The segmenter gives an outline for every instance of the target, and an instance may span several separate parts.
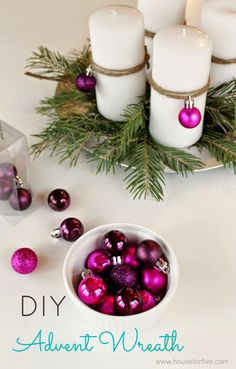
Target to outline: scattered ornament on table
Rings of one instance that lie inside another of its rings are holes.
[[[15,166],[13,164],[5,162],[6,163],[0,163],[0,178],[6,178],[13,179],[16,175],[17,177],[17,170]]]
[[[121,289],[124,288],[133,287],[131,288],[137,287],[139,283],[139,279],[137,270],[133,267],[129,265],[125,264],[118,264],[111,268],[107,281],[107,285],[108,283],[112,288],[112,289],[116,291]]]
[[[84,227],[80,220],[76,218],[66,218],[61,224],[60,227],[55,229],[51,232],[51,236],[54,238],[61,238],[61,237],[67,241],[73,242],[83,235],[84,231]]]
[[[48,204],[51,209],[57,211],[62,211],[66,210],[69,206],[71,201],[69,193],[66,190],[62,189],[55,189],[49,194],[48,199]]]
[[[75,81],[75,85],[78,90],[82,92],[91,92],[95,89],[96,83],[96,79],[93,72],[92,66],[91,65],[87,68],[86,73],[82,73],[77,76]]]
[[[157,303],[155,297],[150,292],[145,290],[141,290],[140,293],[141,293],[142,301],[142,305],[141,312],[144,312],[149,310],[153,308]]]
[[[96,310],[104,314],[110,315],[114,315],[116,314],[115,305],[115,297],[111,295],[107,294],[103,297],[101,304],[100,302],[100,304],[96,306]]]
[[[117,293],[115,297],[115,305],[118,312],[122,315],[131,315],[136,314],[140,312],[142,307],[142,300],[141,293],[137,290],[130,288],[124,288]]]
[[[163,289],[166,288],[167,284],[167,275],[165,274],[161,271],[153,267],[149,267],[151,268],[146,268],[142,270],[141,275],[141,282],[144,288],[148,290],[153,293],[157,293]]]
[[[168,274],[170,270],[169,266],[167,262],[162,256],[163,256],[163,252],[160,244],[153,240],[148,240],[150,239],[142,241],[138,244],[136,251],[136,256],[139,262],[145,266],[147,267],[151,266],[155,266],[159,268],[163,273]]]
[[[20,248],[14,252],[11,258],[11,264],[13,268],[17,273],[24,274],[28,274],[34,271],[38,263],[38,259],[36,254],[32,249],[28,248]]]
[[[81,300],[87,305],[93,306],[98,304],[101,302],[107,291],[105,282],[102,279],[102,278],[94,274],[90,271],[85,269],[82,273],[82,280],[79,284],[78,289],[78,295]]]
[[[8,200],[10,195],[13,190],[13,183],[12,179],[8,178],[0,178],[0,200]]]
[[[97,274],[99,274],[105,271],[105,269],[106,269],[112,265],[110,256],[106,251],[102,249],[98,249],[90,253],[86,261],[86,267],[94,273]]]
[[[30,191],[28,189],[20,187],[21,188],[17,188],[10,194],[9,198],[9,202],[11,206],[14,210],[24,211],[24,210],[28,209],[31,204],[32,200],[32,196]]]
[[[191,129],[197,127],[200,123],[202,118],[201,116],[201,112],[195,107],[194,106],[194,101],[190,96],[189,98],[185,100],[185,107],[180,111],[179,116],[179,121],[182,126],[188,129]]]

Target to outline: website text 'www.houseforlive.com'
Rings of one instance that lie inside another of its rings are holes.
[[[225,366],[229,365],[229,360],[223,359],[199,359],[193,358],[195,359],[179,359],[159,360],[155,360],[156,365],[161,367],[164,366],[184,365],[193,366],[200,366],[198,367],[207,366],[214,366],[212,365],[219,366]]]

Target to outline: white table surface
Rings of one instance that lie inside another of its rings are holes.
[[[38,160],[31,162],[32,186],[36,194],[32,211],[24,214],[20,219],[0,218],[1,239],[0,259],[0,366],[5,369],[70,368],[135,368],[192,368],[194,365],[157,365],[156,360],[162,359],[191,360],[228,360],[228,365],[220,365],[232,369],[236,368],[235,347],[235,335],[236,313],[235,286],[236,234],[235,230],[236,198],[236,179],[232,171],[221,169],[197,174],[186,179],[173,174],[166,177],[165,202],[157,203],[152,200],[134,202],[122,183],[123,171],[118,172],[117,176],[95,175],[95,166],[87,165],[82,158],[75,169],[67,169],[66,165],[60,165],[45,152]],[[49,301],[50,295],[59,300],[65,293],[62,277],[63,261],[70,244],[62,241],[56,242],[49,239],[48,232],[69,215],[79,217],[85,225],[86,230],[102,224],[114,222],[129,222],[141,224],[158,232],[173,246],[180,264],[181,279],[176,295],[170,307],[151,332],[140,332],[144,340],[153,342],[158,336],[177,329],[179,340],[185,347],[181,353],[111,353],[106,347],[99,347],[92,353],[40,353],[35,350],[18,353],[12,351],[17,337],[31,340],[40,328],[45,332],[53,330],[60,340],[72,342],[79,335],[87,332],[96,333],[96,327],[87,327],[78,315],[74,306],[67,298],[62,308],[60,317],[55,317],[55,307],[49,302],[46,306],[46,316],[42,318],[42,295]],[[33,111],[40,99],[53,94],[55,83],[35,80],[24,76],[25,60],[36,47],[41,44],[63,52],[82,45],[87,36],[87,20],[90,13],[96,8],[114,1],[48,0],[35,1],[30,0],[12,1],[0,0],[0,46],[1,50],[0,69],[0,118],[17,128],[26,134],[30,144],[35,140],[29,135],[39,132],[46,122]],[[23,246],[33,247],[38,253],[41,261],[38,268],[32,275],[20,276],[12,271],[9,262],[12,251]],[[72,196],[72,204],[65,213],[55,213],[47,207],[45,200],[51,189],[65,187]],[[21,295],[31,295],[38,301],[39,307],[34,316],[21,318]],[[194,366],[200,368],[220,366],[199,364]],[[133,5],[135,1],[121,1]]]

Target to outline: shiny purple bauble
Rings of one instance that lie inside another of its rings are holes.
[[[132,245],[130,246],[128,246],[124,251],[122,255],[122,262],[125,264],[127,264],[135,268],[138,268],[140,264],[139,263],[136,256],[136,246]]]
[[[106,294],[106,292],[107,292],[105,283],[99,276],[93,275],[85,278],[81,281],[78,287],[78,295],[81,300],[82,301],[87,305],[93,306],[99,304],[102,300]]]
[[[201,112],[196,107],[190,108],[186,108],[186,107],[182,109],[179,114],[179,121],[182,126],[186,128],[191,129],[197,127],[200,123],[202,118],[201,116]]]
[[[93,273],[98,274],[102,273],[106,269],[112,265],[111,262],[109,254],[104,250],[103,249],[99,249],[92,252],[88,255],[86,262],[86,268],[92,271]]]
[[[141,312],[143,312],[147,311],[151,309],[155,306],[156,306],[156,302],[155,298],[149,291],[143,290],[141,291],[140,291],[142,298],[142,305]]]
[[[167,287],[167,275],[155,268],[146,268],[142,270],[141,275],[141,282],[143,287],[149,291],[153,293],[157,293]]]
[[[17,170],[15,166],[13,164],[9,163],[0,163],[0,178],[6,178],[13,179],[17,174]]]
[[[13,189],[13,180],[8,178],[0,178],[0,200],[7,200],[9,197]]]
[[[107,282],[111,288],[111,289],[116,291],[123,288],[136,287],[139,283],[139,279],[137,270],[131,266],[126,264],[117,264],[111,269]]]
[[[104,296],[101,303],[97,306],[96,305],[96,310],[101,313],[109,315],[115,315],[116,312],[115,307],[115,300],[114,296],[108,294]]]
[[[38,262],[38,260],[37,256],[35,252],[29,248],[20,248],[14,252],[11,258],[11,264],[13,268],[17,273],[24,274],[28,274],[34,271],[37,266]]]
[[[104,249],[112,255],[115,256],[121,255],[125,249],[128,245],[128,240],[126,236],[121,232],[118,230],[114,230],[109,232],[104,236]]]
[[[15,210],[23,211],[30,207],[32,201],[32,197],[30,191],[24,188],[17,188],[16,190],[11,193],[9,199],[10,206]]]
[[[121,290],[116,294],[115,299],[115,303],[116,309],[120,315],[131,315],[139,313],[141,311],[142,303],[142,298],[140,292],[134,289],[128,288],[126,288]]]
[[[81,236],[83,235],[84,231],[84,227],[80,220],[79,220],[76,218],[67,218],[61,223],[60,228],[60,234],[62,238],[68,241],[72,242],[76,240]]]
[[[66,210],[69,206],[71,201],[70,196],[66,190],[62,189],[55,189],[49,194],[48,199],[48,204],[51,209],[57,211],[62,211]]]
[[[94,89],[96,85],[96,78],[93,76],[89,76],[85,74],[80,74],[76,77],[75,84],[76,87],[79,91],[84,92],[92,92]]]
[[[153,266],[162,255],[162,249],[159,243],[155,242],[157,241],[147,239],[141,242],[140,243],[137,247],[136,252],[136,256],[140,263],[144,265],[145,266]]]

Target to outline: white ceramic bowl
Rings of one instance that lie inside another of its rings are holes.
[[[81,318],[94,328],[103,330],[120,331],[137,328],[142,330],[150,328],[159,318],[161,314],[165,311],[167,306],[172,299],[177,287],[179,276],[178,264],[174,252],[167,242],[156,233],[144,227],[134,224],[117,223],[113,224],[109,224],[98,227],[91,230],[86,233],[75,242],[69,250],[64,262],[63,274],[65,287],[68,295],[77,308]],[[89,253],[96,249],[101,248],[103,238],[105,234],[112,230],[119,230],[126,234],[129,240],[141,241],[145,239],[153,239],[157,241],[161,244],[164,254],[168,260],[170,265],[170,273],[168,276],[168,282],[167,293],[161,302],[153,308],[143,313],[129,316],[112,316],[103,314],[92,309],[83,303],[79,298],[76,291],[80,274],[84,267],[85,261]]]

